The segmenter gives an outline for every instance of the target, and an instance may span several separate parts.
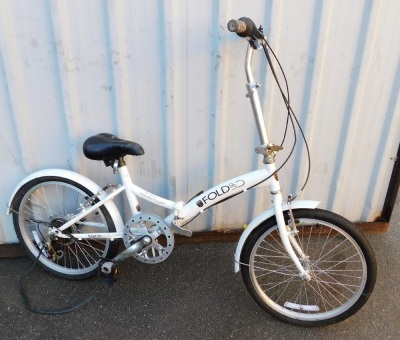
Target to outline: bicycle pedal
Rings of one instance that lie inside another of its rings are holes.
[[[111,261],[106,260],[102,260],[99,264],[99,269],[100,275],[106,284],[107,283],[108,285],[112,285],[117,281],[118,275],[118,264]]]

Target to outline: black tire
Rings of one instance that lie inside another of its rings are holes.
[[[241,255],[241,272],[246,287],[253,298],[262,308],[275,317],[282,321],[300,326],[321,326],[339,322],[353,315],[365,304],[372,292],[376,281],[377,267],[373,250],[364,236],[352,223],[340,216],[328,211],[317,209],[300,209],[293,212],[298,231],[296,239],[309,260],[301,260],[305,268],[309,270],[312,279],[308,282],[299,277],[298,271],[284,249],[279,234],[275,217],[272,217],[264,222],[251,233],[244,244]],[[286,224],[289,220],[289,213],[284,212]]]
[[[60,226],[79,212],[80,204],[86,202],[87,198],[95,195],[89,189],[67,178],[52,176],[48,176],[35,179],[23,185],[14,197],[12,204],[14,227],[19,240],[31,258],[36,260],[42,247],[40,243],[49,245],[51,249],[43,251],[39,259],[40,265],[47,271],[59,277],[70,279],[84,279],[97,274],[99,258],[114,258],[118,249],[118,242],[107,240],[66,239],[50,240],[48,233],[48,226]],[[69,228],[68,233],[91,232],[115,232],[115,225],[106,207],[102,206]]]

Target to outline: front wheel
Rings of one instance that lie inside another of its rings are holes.
[[[82,185],[67,178],[52,176],[36,178],[23,185],[14,197],[12,205],[14,227],[18,238],[27,251],[30,257],[37,258],[40,252],[39,262],[44,269],[57,276],[69,279],[85,279],[98,273],[98,264],[101,258],[113,258],[117,251],[118,245],[117,241],[94,239],[94,240],[70,238],[66,239],[53,237],[48,233],[51,228],[57,228],[61,226],[81,211],[83,206],[87,205],[94,193]],[[105,206],[101,206],[89,214],[66,230],[65,234],[115,232],[115,226],[110,214]]]
[[[294,237],[306,256],[299,259],[303,266],[309,273],[312,279],[308,281],[301,278],[297,269],[287,254],[280,238],[275,216],[264,222],[249,235],[243,247],[241,257],[241,270],[244,282],[251,295],[259,305],[269,313],[282,321],[301,326],[322,326],[342,321],[355,313],[365,304],[372,292],[376,279],[377,268],[373,250],[366,239],[351,222],[340,216],[328,211],[318,209],[293,210],[294,217],[298,232]],[[286,224],[289,220],[289,214],[284,212]]]

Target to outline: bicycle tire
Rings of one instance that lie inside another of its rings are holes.
[[[348,318],[358,311],[367,301],[373,290],[376,281],[377,269],[375,257],[372,249],[364,235],[356,229],[353,223],[340,216],[329,211],[317,209],[301,209],[293,211],[294,219],[299,233],[294,237],[310,260],[303,260],[303,265],[308,269],[312,279],[308,281],[301,279],[293,262],[288,256],[281,242],[275,217],[272,217],[264,222],[251,233],[244,244],[241,255],[241,271],[245,286],[255,301],[265,310],[273,316],[284,322],[300,326],[322,326],[336,323]],[[286,224],[289,220],[289,212],[284,213]]]
[[[18,238],[28,254],[32,259],[36,259],[44,244],[50,245],[51,250],[43,252],[39,259],[39,264],[47,271],[56,276],[74,280],[88,278],[98,273],[98,264],[101,258],[112,258],[116,255],[118,248],[118,242],[109,240],[67,239],[50,239],[48,233],[48,226],[59,227],[78,213],[88,198],[94,195],[89,189],[78,183],[67,178],[55,176],[45,176],[30,181],[22,186],[14,197],[12,206],[14,227]],[[116,232],[115,225],[110,214],[105,206],[101,206],[65,231],[69,233],[92,232]]]

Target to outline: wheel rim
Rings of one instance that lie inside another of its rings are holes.
[[[48,234],[48,226],[58,227],[81,211],[81,204],[85,203],[91,194],[71,184],[54,181],[37,184],[30,189],[21,200],[18,217],[21,235],[26,246],[36,258],[39,254],[38,240],[50,245],[50,252],[44,251],[40,258],[40,262],[48,268],[63,274],[72,275],[78,275],[85,274],[97,268],[99,259],[109,251],[109,240],[87,240],[69,239],[65,241],[60,239],[51,241]],[[79,222],[71,226],[67,232],[74,233],[107,232],[108,228],[105,217],[101,209],[97,209]],[[35,223],[31,221],[39,221],[42,223]]]
[[[360,297],[365,287],[367,276],[367,269],[366,262],[360,247],[350,235],[333,225],[323,221],[312,219],[303,218],[296,221],[298,232],[296,239],[303,251],[310,258],[301,260],[305,268],[309,270],[311,281],[306,281],[300,278],[297,270],[292,261],[288,256],[281,242],[277,226],[271,228],[262,235],[255,245],[249,259],[251,280],[257,293],[268,306],[277,312],[290,318],[308,321],[325,320],[340,315],[352,307]]]

